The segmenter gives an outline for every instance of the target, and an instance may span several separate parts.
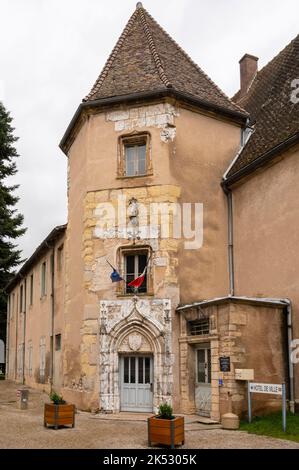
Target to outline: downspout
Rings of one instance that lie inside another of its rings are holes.
[[[19,313],[18,315],[19,309],[19,300],[17,294],[15,298],[15,303],[14,308],[16,308],[16,316],[15,321],[16,321],[15,340],[15,381],[17,381],[17,376],[18,358],[18,329]]]
[[[27,288],[26,277],[24,280],[24,298],[22,299],[24,303],[23,320],[23,352],[22,350],[23,358],[23,364],[22,379],[22,383],[25,384],[25,359],[26,339],[26,325],[27,317],[26,313],[27,295],[26,297]]]
[[[55,348],[54,339],[54,325],[55,307],[54,286],[54,280],[55,282],[54,275],[55,253],[55,247],[53,244],[51,259],[51,335],[52,339],[51,346],[51,371],[50,388],[50,392],[51,394],[53,390],[54,374],[54,346]]]
[[[222,186],[223,190],[226,195],[227,203],[227,207],[228,229],[228,259],[229,281],[229,296],[234,296],[235,287],[234,280],[234,258],[233,235],[233,209],[232,192],[226,185],[224,180]]]
[[[7,313],[6,332],[6,346],[5,355],[6,353],[5,360],[5,378],[8,379],[9,367],[9,344],[10,324],[10,317],[11,301],[11,297],[12,296],[8,295],[7,306]]]
[[[287,341],[288,355],[287,353],[288,360],[289,382],[289,402],[290,410],[294,415],[295,411],[295,393],[294,370],[294,365],[291,359],[292,353],[293,328],[292,323],[292,305],[290,299],[285,299],[286,306],[287,312],[286,318],[287,328]]]
[[[249,119],[247,119],[246,126],[245,128],[241,130],[241,143],[240,148],[224,174],[221,184],[223,190],[226,195],[227,199],[228,228],[228,258],[229,280],[229,296],[234,296],[235,289],[234,274],[234,258],[233,235],[233,206],[232,193],[231,189],[227,186],[227,177],[232,167],[239,157],[245,146],[249,140],[254,130],[253,128],[249,126]],[[243,134],[247,130],[247,135]]]

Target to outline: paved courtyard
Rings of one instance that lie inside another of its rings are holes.
[[[147,425],[145,416],[139,416],[137,420],[130,414],[121,414],[115,419],[104,419],[99,415],[82,412],[76,413],[76,425],[74,429],[44,429],[43,424],[43,403],[49,399],[46,394],[31,389],[29,393],[29,410],[18,410],[16,398],[17,385],[9,381],[0,381],[0,448],[28,448],[32,449],[45,448],[49,449],[66,448],[94,449],[133,448],[147,448]],[[280,448],[299,448],[299,443],[248,434],[244,432],[222,430],[219,426],[200,424],[186,416],[186,432],[184,449],[199,448],[209,449],[242,448],[253,449]]]

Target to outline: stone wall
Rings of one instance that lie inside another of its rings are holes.
[[[188,336],[187,322],[194,321],[197,317],[198,313],[195,307],[180,313],[181,319],[180,354],[182,411],[188,413],[194,413],[196,410],[194,398],[195,380],[195,349],[203,343],[209,343],[211,348],[211,417],[218,420],[222,414],[233,411],[239,415],[244,415],[247,411],[247,386],[245,381],[235,380],[235,369],[254,369],[254,380],[258,382],[273,383],[281,383],[288,380],[285,344],[285,314],[281,308],[269,305],[253,305],[249,303],[236,303],[229,300],[225,303],[201,308],[210,319],[210,334],[201,336]],[[253,412],[258,413],[279,409],[281,405],[281,397],[265,396],[255,394],[253,402]],[[230,357],[231,368],[229,372],[220,372],[219,359],[222,355]],[[223,384],[219,385],[220,378]]]
[[[172,343],[171,304],[168,299],[152,300],[142,300],[135,297],[131,300],[107,301],[100,301],[99,334],[99,363],[100,385],[99,395],[101,412],[120,412],[119,367],[119,354],[130,353],[149,353],[153,356],[154,362],[153,393],[153,407],[156,412],[159,404],[166,401],[172,404],[173,380],[172,370],[173,364]]]

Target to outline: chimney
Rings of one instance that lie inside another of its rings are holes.
[[[247,93],[250,86],[258,70],[258,57],[251,55],[246,53],[239,61],[240,67],[240,94],[239,98],[242,98]]]

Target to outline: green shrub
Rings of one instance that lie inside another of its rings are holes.
[[[62,396],[53,391],[50,395],[50,399],[53,403],[57,405],[61,404],[65,404],[66,403]]]
[[[159,417],[165,419],[173,419],[173,408],[167,403],[161,403],[159,407]]]

